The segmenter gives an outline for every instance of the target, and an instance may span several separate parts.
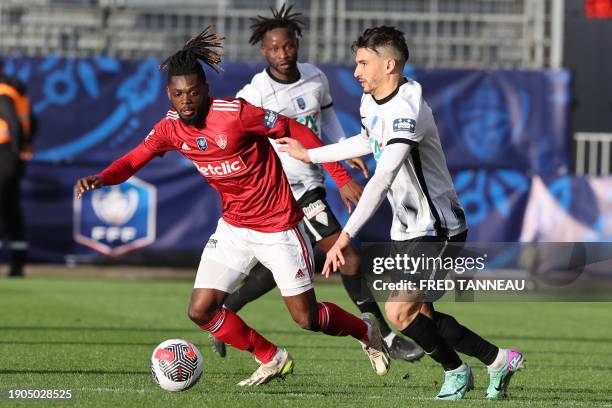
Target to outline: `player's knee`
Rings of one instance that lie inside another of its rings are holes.
[[[419,313],[421,305],[421,303],[415,302],[387,302],[385,305],[385,310],[388,320],[397,328],[401,330],[409,326]]]
[[[304,313],[293,317],[294,321],[303,329],[311,331],[318,331],[318,319],[314,316],[308,313]]]
[[[193,322],[199,326],[205,325],[207,323],[215,316],[219,309],[218,307],[214,307],[201,302],[192,302],[189,307],[188,312],[189,317]]]

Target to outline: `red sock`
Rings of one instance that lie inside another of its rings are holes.
[[[209,331],[217,339],[235,348],[248,351],[255,355],[260,362],[266,363],[272,360],[277,350],[277,346],[270,342],[257,332],[246,324],[237,314],[223,307],[209,322],[201,326],[202,329]]]
[[[349,335],[361,341],[367,342],[368,338],[368,328],[366,323],[359,318],[349,313],[335,304],[327,302],[318,302],[319,318],[319,326],[321,331],[327,335],[336,336],[345,336]]]

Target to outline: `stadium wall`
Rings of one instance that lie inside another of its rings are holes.
[[[59,262],[97,259],[91,246],[116,255],[129,251],[132,258],[144,262],[156,259],[148,254],[199,252],[214,229],[220,213],[217,193],[205,184],[191,163],[177,153],[170,153],[141,170],[136,181],[97,199],[113,210],[101,212],[89,198],[78,205],[73,198],[73,186],[76,178],[98,172],[110,162],[138,144],[168,109],[164,77],[158,70],[159,61],[154,58],[130,63],[107,57],[75,59],[49,57],[7,59],[7,71],[27,82],[34,109],[41,126],[35,144],[35,159],[29,164],[24,184],[24,202],[34,261]],[[440,70],[408,69],[406,74],[423,84],[424,94],[435,114],[450,168],[470,225],[470,241],[564,240],[606,240],[612,237],[612,179],[575,177],[568,174],[571,162],[569,116],[571,96],[570,77],[568,71]],[[358,106],[361,90],[348,67],[322,66],[328,77],[336,111],[348,136],[359,132]],[[231,96],[264,66],[225,62],[223,75],[208,74],[214,96]],[[384,206],[363,231],[361,240],[388,240],[389,208]],[[348,215],[334,190],[327,195],[341,221],[345,222]],[[131,188],[138,193],[137,205],[128,199]],[[132,203],[132,217],[126,220],[126,212]],[[375,164],[370,157],[368,164],[372,170]],[[561,236],[550,231],[563,231]]]

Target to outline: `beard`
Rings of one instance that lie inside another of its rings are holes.
[[[204,113],[202,110],[198,109],[192,117],[183,117],[183,116],[179,114],[180,121],[187,125],[192,126],[204,125]]]

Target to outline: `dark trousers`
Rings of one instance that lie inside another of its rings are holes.
[[[23,163],[9,145],[0,145],[0,230],[4,232],[0,236],[0,240],[10,249],[11,255],[11,275],[21,275],[26,256],[27,246],[24,222],[20,204],[21,192],[20,183],[23,172]]]

